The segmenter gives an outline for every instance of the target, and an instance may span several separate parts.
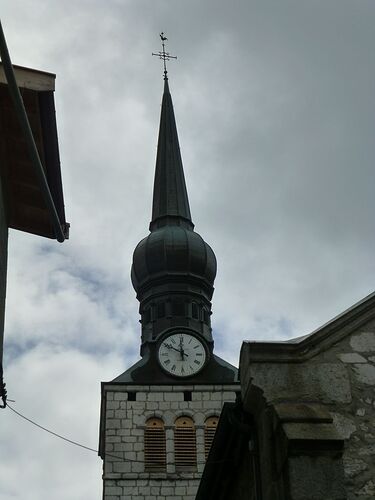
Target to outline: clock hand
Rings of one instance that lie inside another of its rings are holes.
[[[176,348],[174,347],[170,344],[164,343],[163,345],[169,349],[172,349],[180,353],[181,356],[181,360],[185,359],[182,357],[184,356],[188,357],[188,356],[187,352],[186,354],[182,347],[180,348]]]
[[[176,352],[180,352],[180,349],[178,349],[169,344],[165,343],[164,344],[168,349],[172,349],[178,351]]]

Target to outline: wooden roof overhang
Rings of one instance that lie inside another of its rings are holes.
[[[7,84],[2,64],[0,62],[0,171],[2,187],[4,195],[6,215],[9,227],[34,234],[50,238],[56,238],[50,215],[43,197],[42,190],[29,155],[25,139],[19,124]],[[56,75],[18,66],[13,66],[16,79],[24,104],[30,125],[51,194],[63,230],[67,238],[69,225],[66,221],[65,214],[59,154],[54,99],[55,81]]]

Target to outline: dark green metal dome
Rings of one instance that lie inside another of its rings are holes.
[[[168,225],[153,231],[137,245],[133,255],[132,282],[137,294],[143,286],[151,286],[152,282],[161,278],[174,281],[178,277],[182,278],[187,277],[202,281],[202,285],[210,289],[213,285],[216,274],[216,259],[213,251],[198,233],[183,227]]]

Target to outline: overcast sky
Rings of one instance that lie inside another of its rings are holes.
[[[162,63],[150,53],[160,50],[159,31],[165,31],[169,39],[167,50],[179,58],[169,64],[169,75],[193,220],[197,230],[214,249],[218,262],[212,321],[217,354],[237,365],[242,339],[284,340],[311,332],[374,290],[374,187],[375,73],[374,48],[375,4],[373,0],[205,0],[105,0],[3,0],[0,14],[13,63],[56,73],[56,108],[67,220],[71,223],[71,239],[62,244],[11,230],[6,318],[5,379],[14,408],[42,425],[95,449],[98,442],[100,382],[113,379],[138,359],[140,330],[137,301],[129,279],[132,253],[139,240],[148,234],[162,86]],[[8,409],[0,412],[0,500],[99,500],[101,496],[101,461],[94,453],[66,444],[22,420]]]

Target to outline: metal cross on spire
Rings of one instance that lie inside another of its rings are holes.
[[[160,36],[162,44],[162,50],[157,53],[152,53],[153,56],[158,56],[162,61],[163,59],[164,75],[164,79],[167,79],[167,76],[166,61],[169,61],[171,59],[177,59],[177,56],[173,56],[169,54],[171,53],[165,51],[165,41],[168,40],[164,33],[165,32],[161,32],[159,36]]]

